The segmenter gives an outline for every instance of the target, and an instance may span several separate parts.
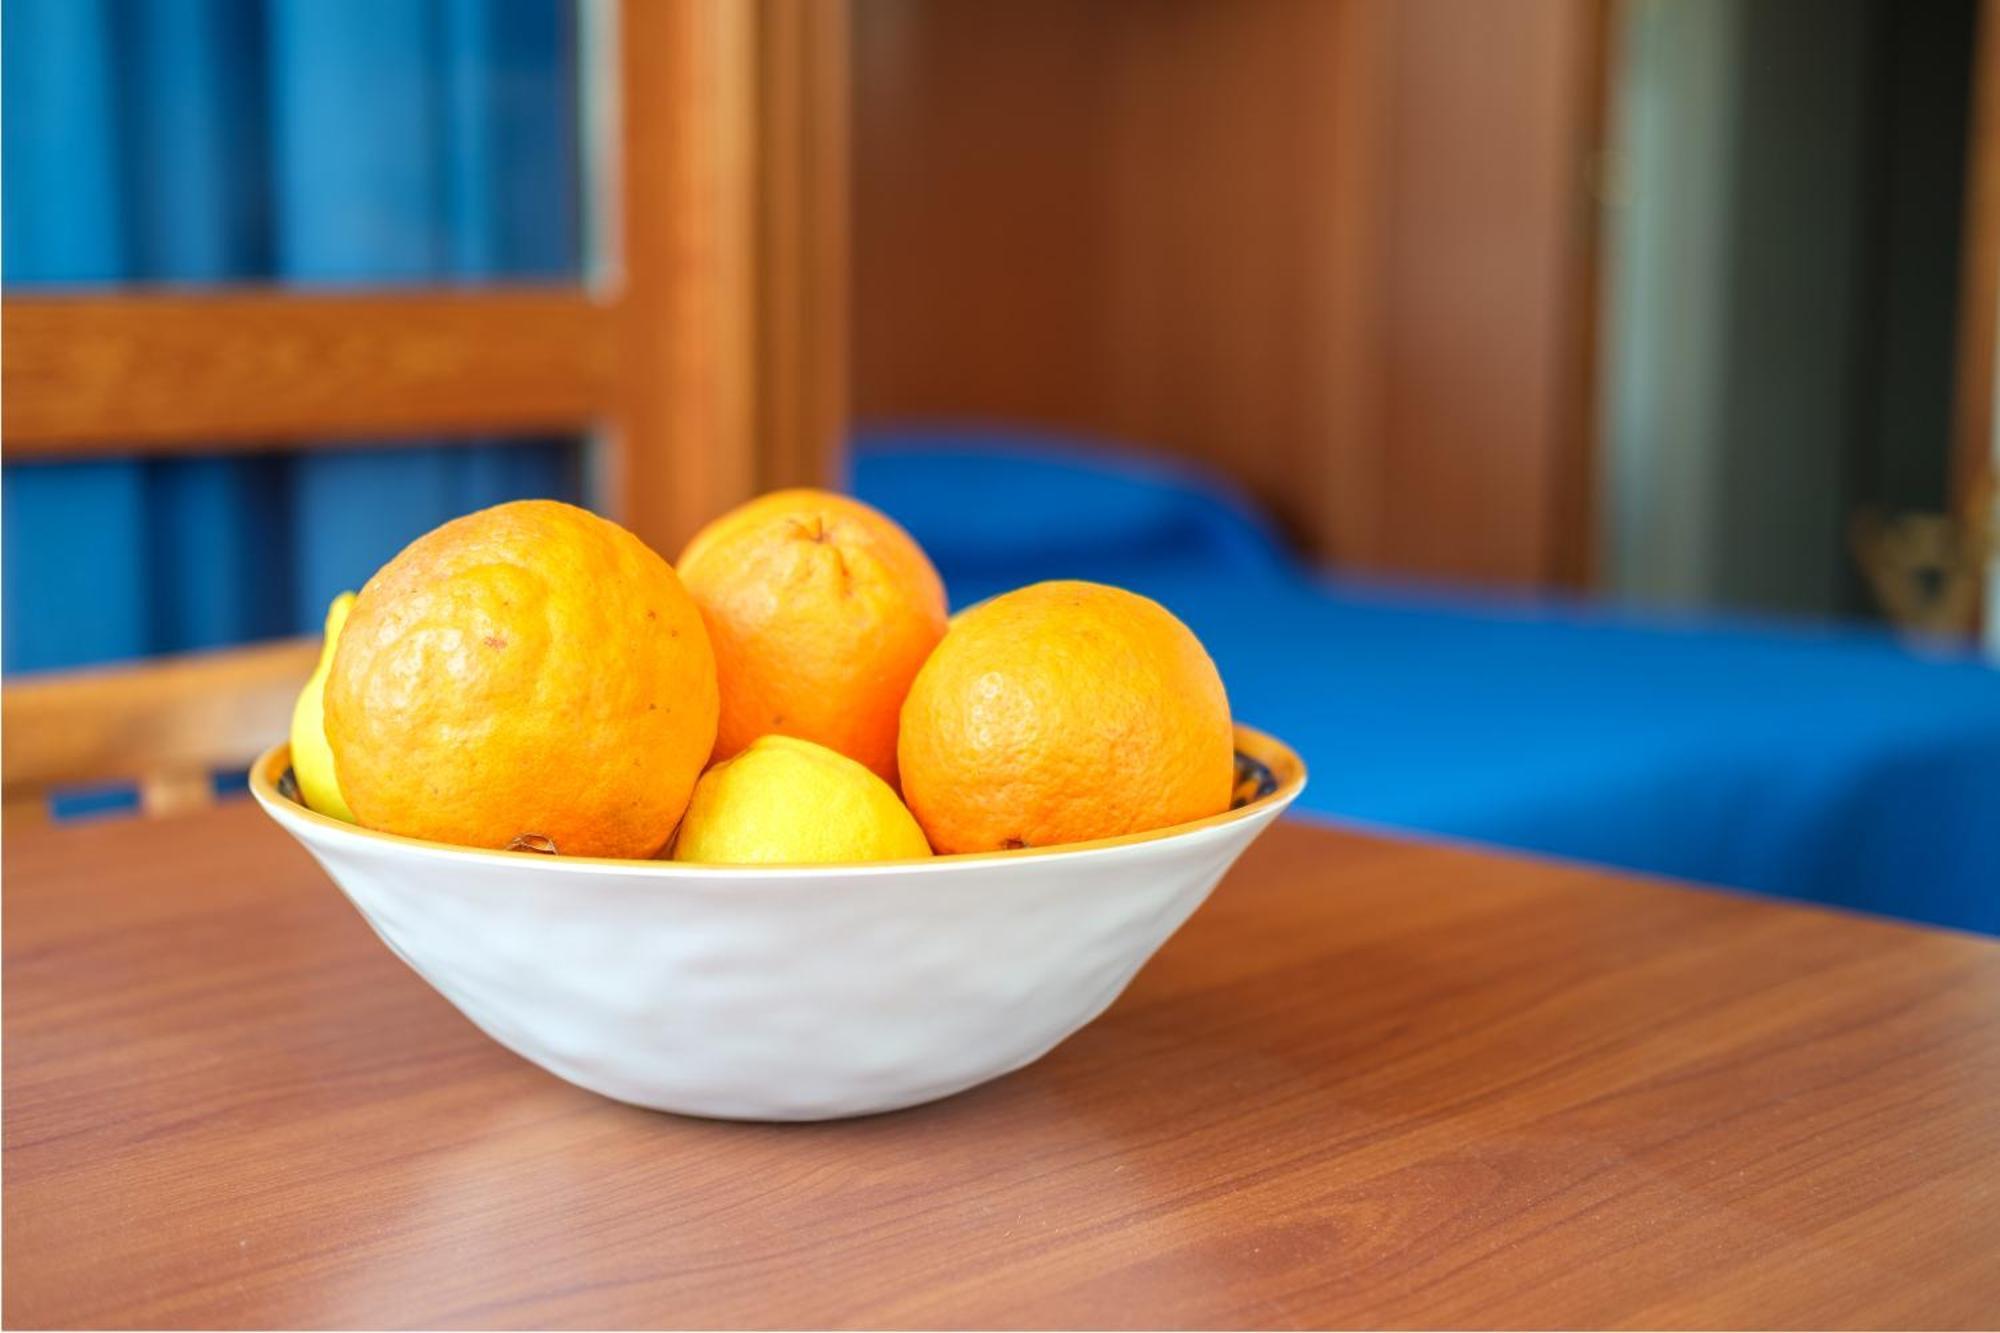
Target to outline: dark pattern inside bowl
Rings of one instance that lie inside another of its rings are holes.
[[[1268,765],[1238,750],[1235,755],[1235,774],[1231,805],[1232,809],[1240,808],[1275,792],[1279,785],[1277,778]]]
[[[1230,809],[1239,809],[1275,792],[1279,785],[1277,778],[1268,765],[1238,750],[1235,755],[1235,772]],[[294,771],[288,764],[277,781],[277,792],[285,799],[304,806]],[[553,854],[556,849],[547,839],[539,839],[544,845],[528,844],[519,840],[506,850]]]

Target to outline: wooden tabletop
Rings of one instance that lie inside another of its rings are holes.
[[[245,802],[187,818],[31,830],[7,837],[4,862],[4,1319],[8,1325],[1213,1326],[1442,1325],[1959,1326],[2000,1322],[2000,944],[1540,862],[1284,824],[1263,839],[1107,1015],[1028,1070],[940,1104],[867,1120],[793,1127],[701,1122],[620,1106],[559,1082],[491,1043],[389,954],[304,853]]]

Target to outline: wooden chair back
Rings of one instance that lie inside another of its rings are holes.
[[[28,465],[110,453],[173,454],[320,447],[331,440],[574,430],[600,450],[598,505],[658,549],[672,553],[708,517],[764,488],[829,482],[845,417],[847,5],[841,0],[611,0],[579,11],[614,28],[582,48],[615,50],[615,70],[584,72],[592,86],[618,87],[603,180],[588,183],[607,203],[591,282],[325,293],[279,287],[9,295],[0,305],[5,442],[9,463]],[[285,731],[293,698],[314,663],[311,641],[292,642],[9,682],[4,690],[4,786],[9,817],[37,809],[53,786],[136,779],[149,814],[205,802],[213,770],[240,767]]]

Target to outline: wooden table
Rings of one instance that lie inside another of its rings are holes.
[[[1029,1070],[937,1105],[869,1120],[793,1127],[699,1122],[619,1106],[563,1084],[489,1042],[389,954],[302,852],[245,803],[187,818],[21,831],[5,847],[5,1321],[10,1325],[395,1325],[1974,1325],[2000,1322],[2000,944],[1540,862],[1285,824],[1263,840],[1109,1014]]]

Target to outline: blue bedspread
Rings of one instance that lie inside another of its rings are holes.
[[[906,524],[937,560],[956,607],[1039,578],[1080,577],[1121,584],[1160,599],[1196,629],[1220,665],[1237,716],[1293,742],[1313,770],[1303,808],[1325,815],[1481,841],[2000,934],[2000,673],[1965,656],[1920,656],[1883,635],[1855,628],[1663,619],[1545,600],[1485,598],[1335,580],[1301,568],[1256,513],[1211,480],[1146,461],[1046,442],[955,432],[871,434],[856,443],[854,490]]]

